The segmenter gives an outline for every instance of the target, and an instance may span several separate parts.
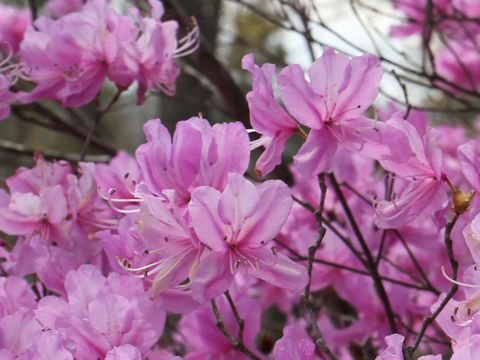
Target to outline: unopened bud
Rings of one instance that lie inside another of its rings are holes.
[[[470,192],[466,193],[462,190],[456,190],[453,197],[453,204],[454,204],[452,209],[455,213],[460,214],[464,213],[468,208],[476,192],[475,190],[471,190]]]

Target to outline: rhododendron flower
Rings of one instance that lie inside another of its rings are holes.
[[[346,143],[360,151],[367,141],[380,142],[379,127],[378,121],[366,118],[362,115],[378,95],[380,80],[383,74],[383,70],[378,59],[374,56],[368,54],[350,60],[346,55],[334,52],[331,48],[325,47],[323,55],[313,63],[309,70],[310,83],[306,80],[302,68],[298,65],[290,65],[283,69],[278,76],[278,81],[281,98],[288,110],[298,122],[311,128],[306,141],[294,158],[295,164],[305,176],[310,177],[330,169],[338,143]]]
[[[152,300],[148,292],[144,291],[141,280],[130,276],[122,276],[111,272],[107,279],[93,265],[83,265],[76,271],[71,271],[66,275],[65,286],[67,291],[68,301],[52,295],[42,298],[36,311],[37,319],[45,326],[58,331],[62,334],[62,338],[74,343],[76,348],[74,355],[75,359],[87,360],[105,357],[110,350],[117,346],[129,344],[136,347],[141,351],[148,351],[158,340],[162,333],[165,320],[165,313],[160,299]]]
[[[20,51],[23,62],[24,77],[38,85],[29,93],[21,93],[19,100],[25,102],[32,102],[43,97],[61,101],[63,106],[77,107],[92,101],[98,93],[106,77],[115,82],[120,89],[130,86],[136,79],[139,83],[138,94],[138,102],[142,103],[145,99],[146,89],[159,88],[171,96],[175,93],[175,82],[180,70],[173,58],[186,55],[194,51],[198,43],[198,28],[196,27],[177,43],[176,35],[178,24],[174,21],[160,22],[164,8],[158,0],[150,0],[151,16],[141,17],[136,8],[130,9],[138,23],[130,16],[122,16],[108,6],[108,0],[94,0],[86,2],[79,11],[67,14],[55,20],[41,16],[26,32]]]
[[[103,82],[112,66],[129,67],[123,64],[128,59],[122,51],[122,47],[134,40],[136,35],[136,28],[130,17],[121,16],[114,11],[109,9],[105,0],[94,0],[87,3],[81,11],[66,15],[57,20],[41,17],[27,30],[24,40],[21,45],[21,56],[25,63],[25,70],[28,74],[28,78],[37,84],[36,88],[30,93],[24,93],[19,99],[24,102],[32,102],[42,97],[60,100],[63,106],[77,107],[89,102],[97,95]],[[133,80],[134,74],[127,80],[123,80],[120,85],[126,85]],[[113,76],[112,80],[120,81]]]
[[[164,11],[162,3],[154,0],[149,1],[152,7],[152,18],[147,18],[141,17],[136,8],[130,9],[136,15],[141,31],[141,36],[136,40],[134,56],[135,60],[138,64],[138,73],[137,78],[139,85],[137,93],[138,97],[137,104],[142,104],[145,100],[145,93],[147,89],[152,89],[159,88],[171,97],[175,94],[175,83],[176,79],[180,73],[180,69],[175,62],[175,56],[180,56],[185,55],[193,51],[198,43],[196,41],[196,34],[192,33],[187,35],[187,51],[184,53],[176,47],[178,46],[176,36],[179,24],[175,21],[160,22],[160,18],[164,15]]]
[[[152,284],[150,290],[152,296],[156,296],[160,292],[178,285],[188,279],[195,270],[198,258],[203,248],[188,223],[188,218],[175,202],[175,193],[171,190],[164,190],[165,198],[160,198],[147,194],[143,194],[139,215],[136,221],[136,229],[143,245],[142,252],[129,261],[125,258],[121,260],[126,262],[125,269],[130,272],[136,273]]]
[[[437,210],[446,204],[446,190],[443,184],[444,178],[441,171],[442,161],[442,153],[439,141],[439,133],[427,125],[424,119],[413,124],[401,117],[397,112],[387,121],[387,125],[394,127],[404,133],[410,143],[402,151],[410,156],[406,161],[400,162],[384,159],[379,161],[382,167],[398,176],[412,181],[400,195],[391,201],[380,201],[376,206],[376,225],[382,228],[396,228],[414,220],[427,208]]]
[[[273,90],[272,83],[275,67],[273,64],[264,64],[261,68],[254,63],[254,58],[253,54],[248,54],[243,57],[241,66],[252,74],[252,90],[246,96],[249,105],[250,113],[250,121],[256,132],[262,134],[261,138],[253,142],[251,146],[265,146],[265,151],[256,162],[255,172],[262,177],[272,171],[275,166],[281,163],[282,159],[282,153],[285,148],[287,139],[297,131],[297,124],[276,101]]]
[[[151,120],[145,124],[144,129],[147,139],[147,143],[139,146],[135,154],[146,184],[151,192],[156,195],[161,196],[164,189],[174,189],[179,203],[187,203],[191,192],[196,186],[207,185],[220,190],[224,189],[227,183],[227,175],[231,172],[241,174],[245,172],[248,166],[250,155],[248,134],[241,123],[227,123],[211,125],[204,119],[194,117],[189,120],[177,122],[176,130],[172,140],[171,135],[158,119]],[[235,139],[234,143],[230,139]]]
[[[192,218],[193,227],[200,241],[211,250],[203,256],[192,279],[192,292],[195,299],[207,300],[220,294],[229,288],[237,271],[241,269],[276,286],[298,293],[305,287],[308,279],[305,267],[294,262],[269,245],[269,241],[275,237],[289,214],[292,201],[289,189],[283,182],[272,180],[256,186],[237,174],[231,173],[228,184],[223,193],[213,188],[205,186],[197,188],[192,192],[192,199],[189,205],[189,211]]]

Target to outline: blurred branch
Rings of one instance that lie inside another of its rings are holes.
[[[200,34],[201,41],[197,50],[188,57],[203,75],[209,79],[211,83],[216,87],[224,103],[221,109],[227,109],[229,114],[237,121],[241,122],[248,128],[250,127],[249,114],[249,110],[244,95],[233,79],[229,71],[216,59],[212,50],[209,47]],[[178,2],[171,0],[164,0],[165,10],[172,12],[174,18],[179,22],[182,27],[186,27],[190,24],[189,17],[183,11]]]
[[[0,151],[3,151],[20,155],[26,156],[33,157],[35,153],[40,153],[47,159],[52,160],[57,159],[61,159],[66,160],[70,162],[77,162],[82,160],[79,154],[71,153],[64,153],[60,151],[55,150],[47,149],[38,150],[29,148],[23,144],[21,144],[2,139],[0,139]],[[110,155],[91,155],[85,157],[83,161],[94,162],[106,162],[110,160]]]

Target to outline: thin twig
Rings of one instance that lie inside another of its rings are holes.
[[[395,320],[394,312],[391,306],[390,301],[386,292],[381,278],[372,255],[360,229],[346,200],[333,173],[329,173],[329,179],[342,206],[353,231],[355,234],[366,257],[367,264],[367,268],[370,272],[375,285],[376,291],[384,307],[391,331],[394,333],[398,332]]]
[[[422,323],[422,327],[418,333],[413,345],[406,347],[405,352],[407,360],[412,360],[414,352],[418,347],[428,328],[435,320],[450,300],[455,294],[458,289],[458,284],[452,283],[449,291],[432,315],[425,317]],[[452,279],[456,281],[458,273],[458,263],[454,256],[453,249],[453,243],[451,237],[451,233],[455,224],[458,220],[459,214],[456,212],[452,219],[446,224],[444,240],[450,264],[452,269]]]
[[[337,360],[337,358],[330,349],[327,344],[319,327],[318,327],[316,315],[313,310],[312,304],[310,300],[310,290],[312,271],[315,254],[319,247],[326,233],[326,229],[323,225],[321,216],[324,208],[327,188],[325,182],[324,175],[322,172],[318,177],[321,193],[320,203],[318,208],[314,213],[316,219],[318,231],[318,237],[314,245],[310,246],[308,250],[307,270],[308,276],[308,282],[306,287],[302,296],[302,302],[313,329],[313,333],[315,344],[327,355],[330,360]]]
[[[216,320],[216,324],[219,329],[224,335],[231,343],[234,347],[249,357],[253,360],[261,360],[261,358],[256,355],[250,350],[246,347],[241,338],[235,338],[228,330],[225,326],[222,319],[216,303],[214,299],[211,299],[211,304]]]
[[[35,153],[40,153],[47,159],[52,160],[57,159],[61,159],[66,160],[70,162],[77,162],[81,160],[79,154],[69,153],[65,153],[57,150],[49,149],[35,150],[37,149],[31,149],[27,147],[23,144],[13,142],[6,140],[0,139],[0,151],[4,151],[17,154],[26,156],[33,157]],[[110,160],[110,155],[91,155],[86,157],[82,160],[90,162],[105,162]]]
[[[82,162],[85,157],[87,152],[93,136],[96,127],[105,114],[109,111],[119,98],[124,89],[118,88],[116,93],[108,105],[102,110],[97,109],[97,113],[91,125],[91,127],[88,133],[82,148],[80,158]]]

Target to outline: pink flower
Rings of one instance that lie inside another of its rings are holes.
[[[272,83],[275,67],[273,64],[265,64],[260,68],[254,62],[254,58],[253,54],[246,54],[242,60],[242,67],[247,70],[252,74],[252,90],[246,96],[249,105],[250,113],[250,120],[253,127],[258,133],[262,134],[261,138],[253,142],[251,146],[264,146],[265,150],[256,163],[255,171],[261,178],[272,171],[274,167],[282,162],[282,153],[285,148],[287,139],[297,131],[297,124],[276,101],[273,90]]]
[[[408,145],[403,147],[403,152],[409,156],[405,161],[399,162],[395,160],[384,159],[379,161],[383,168],[411,182],[407,186],[400,195],[391,201],[380,201],[376,206],[376,225],[381,228],[396,228],[413,221],[428,208],[433,211],[438,210],[445,205],[447,198],[443,183],[444,179],[441,172],[442,160],[442,152],[439,142],[439,133],[427,125],[424,119],[413,124],[401,117],[399,113],[395,113],[387,122],[387,124],[401,131],[408,139]]]
[[[411,0],[394,0],[393,2],[395,7],[403,11],[412,20],[405,24],[392,26],[390,32],[390,36],[395,37],[404,37],[419,33],[423,35],[428,31],[427,10],[428,4],[430,0],[423,0],[419,1]],[[432,12],[433,17],[442,19],[442,17],[452,12],[451,4],[451,0],[431,0]],[[440,28],[445,29],[445,20],[437,24]]]
[[[202,257],[192,280],[192,292],[195,299],[207,300],[220,294],[229,288],[237,271],[241,269],[250,274],[282,288],[298,293],[303,290],[308,280],[306,268],[294,262],[284,255],[276,252],[276,248],[268,247],[268,242],[276,236],[284,223],[290,211],[292,201],[288,187],[281,181],[268,181],[256,186],[237,174],[229,174],[229,184],[222,193],[214,188],[203,186],[193,191],[189,209],[194,229],[200,241],[211,250]]]
[[[121,16],[114,11],[108,8],[106,0],[95,0],[87,2],[82,11],[66,15],[57,20],[52,20],[41,16],[27,31],[21,46],[21,53],[29,79],[38,84],[31,93],[24,93],[20,99],[25,102],[31,102],[42,97],[60,100],[63,106],[76,107],[88,103],[97,95],[104,80],[113,66],[129,67],[123,64],[129,60],[122,51],[125,45],[135,40],[136,34],[136,28],[133,22],[129,17]],[[133,82],[134,74],[127,79],[118,79],[113,75],[112,80],[124,85]]]
[[[139,15],[138,9],[134,8],[129,11],[136,17],[137,23],[129,16],[122,16],[108,6],[108,0],[94,0],[86,2],[79,11],[69,13],[55,20],[44,17],[37,19],[34,25],[28,28],[21,46],[21,55],[24,62],[24,70],[27,74],[27,78],[38,85],[31,93],[21,93],[19,100],[29,103],[40,98],[48,98],[61,101],[63,106],[77,107],[92,101],[98,93],[106,77],[116,83],[119,88],[129,87],[136,79],[139,83],[138,102],[143,103],[147,89],[159,88],[171,96],[175,94],[175,81],[180,71],[174,57],[184,56],[194,51],[198,43],[198,29],[195,25],[193,30],[177,43],[176,35],[178,24],[174,21],[161,22],[160,18],[164,9],[158,0],[149,0],[152,15],[143,17]]]
[[[83,265],[76,271],[70,271],[67,275],[65,282],[68,300],[52,296],[43,297],[36,312],[37,318],[43,325],[60,332],[63,338],[75,344],[75,359],[84,360],[104,358],[110,350],[116,346],[129,344],[135,346],[141,351],[148,351],[158,340],[162,333],[165,320],[165,312],[160,300],[152,300],[148,292],[144,291],[140,280],[130,276],[122,276],[112,273],[106,279],[93,265]]]
[[[177,122],[173,141],[168,131],[161,123],[159,119],[151,120],[145,124],[144,129],[147,139],[147,143],[140,146],[136,151],[136,157],[146,184],[151,192],[160,197],[164,189],[175,189],[179,204],[183,204],[189,201],[191,191],[198,186],[207,185],[220,190],[224,189],[227,183],[227,175],[231,172],[241,174],[245,172],[248,166],[250,155],[248,134],[241,123],[227,123],[210,125],[207,120],[195,117],[188,120]],[[231,139],[236,139],[232,143]]]
[[[379,91],[379,83],[383,73],[379,60],[373,55],[365,55],[350,60],[345,54],[335,53],[332,49],[325,47],[323,56],[315,61],[309,70],[310,82],[306,81],[303,71],[299,65],[290,65],[283,69],[278,76],[278,81],[281,98],[289,111],[298,122],[311,128],[306,141],[294,158],[295,164],[305,176],[310,177],[322,172],[330,170],[333,156],[337,149],[338,143],[345,143],[359,150],[368,142],[380,142],[381,138],[378,127],[382,125],[375,120],[361,116],[372,103]]]
[[[125,269],[142,277],[151,285],[150,291],[153,297],[163,291],[181,285],[194,271],[203,247],[199,242],[191,227],[187,215],[175,202],[175,193],[171,190],[164,190],[165,198],[160,198],[147,194],[143,194],[140,212],[136,224],[136,229],[138,236],[142,241],[143,247],[142,252],[133,257],[131,261],[123,260],[126,264]]]
[[[178,48],[177,37],[178,23],[172,20],[161,23],[160,19],[164,13],[164,9],[162,3],[156,0],[149,0],[152,7],[152,17],[149,18],[140,16],[136,8],[131,10],[136,16],[141,30],[141,34],[135,42],[134,57],[138,65],[138,69],[137,78],[139,85],[137,92],[138,98],[137,104],[142,104],[145,100],[145,92],[149,89],[154,89],[159,88],[171,97],[175,94],[175,83],[176,79],[180,73],[180,69],[176,63],[175,58],[177,56],[185,55],[190,52],[182,54]],[[192,36],[192,48],[188,50],[193,51],[198,44],[195,37],[196,35],[192,33],[186,36]]]

